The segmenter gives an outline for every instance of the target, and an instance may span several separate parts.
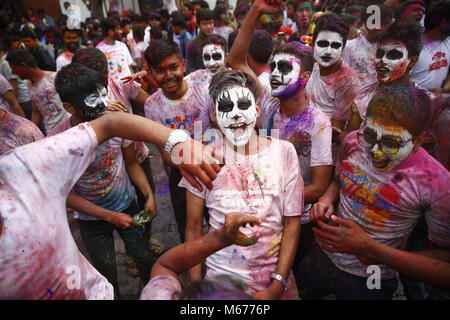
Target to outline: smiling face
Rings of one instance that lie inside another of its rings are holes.
[[[248,88],[240,86],[234,86],[224,90],[218,97],[215,102],[215,107],[217,123],[220,129],[225,136],[227,140],[237,147],[245,146],[249,141],[256,123],[256,119],[258,115],[258,111],[254,97],[250,90]]]
[[[185,69],[185,65],[184,60],[180,59],[175,53],[163,59],[156,67],[150,67],[153,78],[158,85],[167,94],[171,94],[176,92],[182,86]]]
[[[272,56],[269,62],[271,70],[270,79],[272,91],[272,96],[281,96],[297,91],[301,83],[301,64],[299,59],[295,56],[291,54],[285,53],[277,53]]]
[[[314,58],[321,66],[326,67],[331,66],[339,61],[343,47],[343,40],[340,34],[336,32],[330,31],[321,31],[317,36],[317,38],[314,44]]]
[[[212,44],[208,44],[203,47],[202,57],[204,66],[212,76],[222,69],[225,65],[225,54],[223,49],[220,45]]]
[[[410,132],[401,126],[384,123],[376,120],[371,117],[368,117],[364,131],[365,140],[374,143],[374,141],[380,141],[369,148],[365,148],[371,158],[373,167],[378,170],[385,171],[391,170],[408,158],[414,147],[414,143]]]
[[[407,69],[410,62],[407,49],[401,42],[395,41],[391,41],[389,42],[384,42],[378,45],[376,53],[376,69],[378,80],[381,82],[390,82],[395,80],[403,76]]]
[[[106,88],[102,86],[92,93],[85,97],[84,101],[85,107],[84,111],[84,115],[87,119],[91,120],[97,118],[105,113],[109,102],[108,93]]]

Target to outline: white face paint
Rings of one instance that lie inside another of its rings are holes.
[[[408,57],[408,51],[406,47],[401,42],[395,41],[390,42],[384,42],[380,44],[377,48],[376,55],[376,68],[378,80],[384,82],[390,82],[403,76],[405,73],[410,61]]]
[[[215,101],[217,123],[221,130],[225,135],[228,141],[239,147],[245,146],[249,141],[256,123],[257,111],[254,96],[248,88],[239,86],[235,86],[224,90]]]
[[[91,118],[95,118],[102,114],[106,112],[109,101],[107,89],[104,87],[97,89],[97,92],[94,92],[86,97],[84,100],[85,105],[89,108],[85,108],[85,115]]]
[[[378,141],[383,138],[382,143],[385,149],[397,150],[397,147],[400,146],[395,154],[384,153],[379,143],[375,144],[369,151],[372,161],[373,168],[383,171],[391,170],[408,158],[414,147],[411,134],[406,129],[396,126],[389,126],[384,125],[378,121],[374,121],[371,117],[368,117],[364,131],[364,134]]]
[[[330,31],[321,31],[317,36],[314,46],[314,58],[320,65],[324,67],[328,67],[334,64],[339,61],[343,47],[343,40],[340,34],[336,32]]]
[[[269,62],[271,69],[270,79],[272,91],[272,95],[276,96],[280,96],[286,94],[292,90],[289,89],[297,89],[298,81],[301,74],[301,69],[300,60],[295,56],[291,54],[283,53],[277,53],[271,57]]]
[[[211,76],[220,71],[225,65],[225,54],[223,48],[219,45],[212,44],[208,44],[203,47],[202,55],[203,63],[205,67],[209,72]]]

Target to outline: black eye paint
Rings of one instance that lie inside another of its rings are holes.
[[[317,46],[322,47],[328,47],[330,45],[329,41],[323,40],[317,41]]]
[[[276,66],[276,62],[274,61],[272,61],[270,65],[271,72],[273,72],[275,70]]]
[[[385,51],[381,49],[377,49],[376,54],[376,58],[378,59],[382,59],[384,57],[385,53]]]
[[[278,68],[282,75],[286,75],[292,71],[293,69],[293,68],[292,64],[291,64],[285,60],[282,60],[278,62]]]
[[[396,49],[391,49],[393,50],[388,51],[386,55],[387,59],[392,60],[398,60],[402,58],[403,58],[403,52],[400,51]]]
[[[218,105],[218,111],[222,112],[223,113],[228,113],[232,111],[234,107],[234,104],[232,100],[228,91],[225,91],[221,96],[218,101],[217,103]],[[222,117],[224,116],[226,115],[222,115]]]
[[[213,53],[212,56],[213,60],[218,61],[220,61],[222,58],[222,54],[220,53]]]
[[[252,104],[250,97],[249,98],[250,93],[248,91],[246,92],[243,88],[241,91],[241,96],[238,98],[237,103],[238,108],[242,110],[246,110],[253,105]]]
[[[333,42],[331,45],[332,48],[334,49],[338,49],[340,48],[342,44],[339,42]]]
[[[211,57],[209,54],[205,54],[204,53],[203,58],[205,61],[208,61],[212,58]]]

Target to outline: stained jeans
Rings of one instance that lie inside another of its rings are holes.
[[[116,230],[124,242],[126,251],[133,257],[139,271],[142,282],[145,286],[149,280],[151,268],[154,262],[154,258],[153,254],[149,249],[147,233],[139,229],[121,229],[106,221],[88,221],[78,220],[81,236],[88,252],[93,265],[113,286],[116,294],[116,297],[120,299],[120,293],[118,283],[116,264],[116,258],[113,231]],[[132,216],[140,211],[136,201],[133,201],[129,207],[122,212]]]
[[[367,286],[367,278],[353,275],[337,268],[315,241],[299,264],[296,274],[296,281],[300,296],[302,300],[316,300],[321,298],[330,294],[334,294],[338,300],[391,300],[394,292],[397,288],[398,283],[396,278],[385,280],[381,280],[381,288],[369,290]]]

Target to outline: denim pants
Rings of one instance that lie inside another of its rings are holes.
[[[149,280],[151,269],[154,262],[154,257],[152,252],[150,251],[147,233],[139,229],[121,229],[106,221],[92,221],[78,220],[81,236],[91,259],[93,266],[113,285],[117,298],[120,298],[120,293],[118,283],[116,264],[116,258],[113,231],[116,230],[124,242],[126,251],[133,257],[139,271],[142,282],[145,286]],[[133,201],[129,207],[122,212],[132,216],[140,211],[136,201]]]
[[[385,280],[381,280],[381,289],[371,289],[367,288],[367,278],[353,275],[337,268],[315,241],[311,246],[299,265],[296,274],[296,281],[300,296],[302,300],[317,300],[329,294],[334,294],[338,300],[391,300],[394,292],[397,288],[398,283],[396,278]]]

